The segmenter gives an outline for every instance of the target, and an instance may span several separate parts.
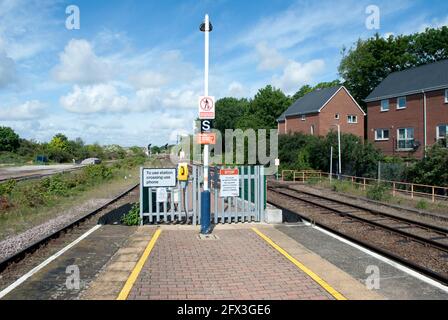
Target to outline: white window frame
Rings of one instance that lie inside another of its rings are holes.
[[[390,137],[390,131],[389,129],[385,129],[379,128],[381,129],[375,129],[375,141],[389,141]],[[388,138],[384,138],[384,131],[388,131],[389,132],[389,136]],[[380,131],[382,132],[382,136],[380,139],[378,136],[378,132]]]
[[[443,126],[447,127],[446,128],[446,132],[448,136],[448,124],[441,124],[436,126],[436,139],[437,141],[445,138],[446,140],[446,136],[444,137],[440,137],[440,132],[439,128]]]
[[[340,118],[340,114],[338,113],[336,113],[334,118],[337,120],[341,119]]]
[[[397,131],[397,150],[400,151],[409,151],[414,149],[412,148],[400,148],[398,143],[404,139],[400,139],[400,133],[399,135],[400,130],[405,130],[405,136],[404,141],[408,141],[412,140],[415,141],[415,129],[411,127],[407,127],[409,128],[398,128]],[[408,138],[408,130],[413,130],[414,132],[414,136],[412,139]]]
[[[301,115],[301,121],[306,121],[306,115]]]
[[[448,89],[445,89],[445,93],[444,98],[445,96],[444,100],[447,105],[448,103]]]
[[[407,97],[405,96],[401,97],[398,97],[397,100],[397,110],[399,110],[406,109],[407,107]],[[404,107],[400,107],[400,99],[404,99],[405,101],[405,105]]]
[[[385,100],[381,100],[381,104],[380,109],[381,112],[386,112],[390,110],[390,103],[389,99],[383,99]],[[383,102],[387,102],[387,109],[384,109],[383,106]]]
[[[358,116],[356,115],[348,115],[347,118],[347,123],[350,124],[357,124],[358,122]],[[352,121],[353,120],[355,121]]]

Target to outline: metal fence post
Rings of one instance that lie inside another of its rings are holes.
[[[143,181],[143,172],[144,168],[142,166],[140,169],[140,225],[143,226],[143,217],[144,219],[143,212],[143,198],[144,200],[143,193],[144,186]]]
[[[432,187],[432,201],[434,204],[435,200],[435,187]]]

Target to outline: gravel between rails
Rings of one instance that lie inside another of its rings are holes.
[[[11,236],[0,242],[0,261],[9,257],[25,248],[31,244],[46,236],[47,236],[59,230],[70,223],[112,200],[112,198],[105,198],[101,199],[91,199],[76,207],[69,209],[65,213],[37,226],[34,227],[20,234]]]
[[[293,199],[287,196],[277,194],[272,191],[268,193],[268,201],[273,204],[301,214],[306,217],[329,227],[342,233],[364,242],[372,244],[382,249],[393,253],[407,260],[434,271],[448,278],[448,254],[444,251],[429,247],[402,236],[352,220],[334,214],[330,214],[321,208],[302,202],[297,199]]]

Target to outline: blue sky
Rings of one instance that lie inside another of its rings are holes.
[[[439,27],[448,24],[448,1],[309,1],[265,0],[249,1],[227,0],[189,0],[185,1],[121,0],[70,1],[54,0],[0,0],[0,125],[12,126],[21,136],[46,142],[56,133],[63,132],[70,138],[80,137],[89,143],[132,145],[161,144],[174,142],[178,133],[190,132],[197,112],[197,99],[203,90],[203,34],[197,29],[205,14],[209,12],[214,28],[211,37],[210,94],[218,98],[223,96],[252,97],[258,89],[270,83],[291,95],[303,85],[337,79],[342,46],[350,47],[358,38],[366,38],[378,31],[382,36],[414,33],[429,27]],[[80,30],[69,30],[65,27],[66,9],[70,4],[80,8]],[[366,7],[375,4],[380,10],[380,30],[369,30],[366,26]]]

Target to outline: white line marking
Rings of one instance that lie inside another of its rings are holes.
[[[50,263],[59,257],[73,247],[86,238],[101,227],[101,225],[97,225],[85,233],[77,239],[56,253],[21,277],[2,291],[0,291],[0,300],[31,277]]]
[[[432,279],[409,268],[392,260],[363,247],[352,242],[328,231],[317,226],[312,225],[308,222],[304,222],[304,224],[311,227],[336,239],[357,249],[383,262],[392,266],[397,269],[406,273],[443,291],[448,293],[448,287],[437,281]]]

